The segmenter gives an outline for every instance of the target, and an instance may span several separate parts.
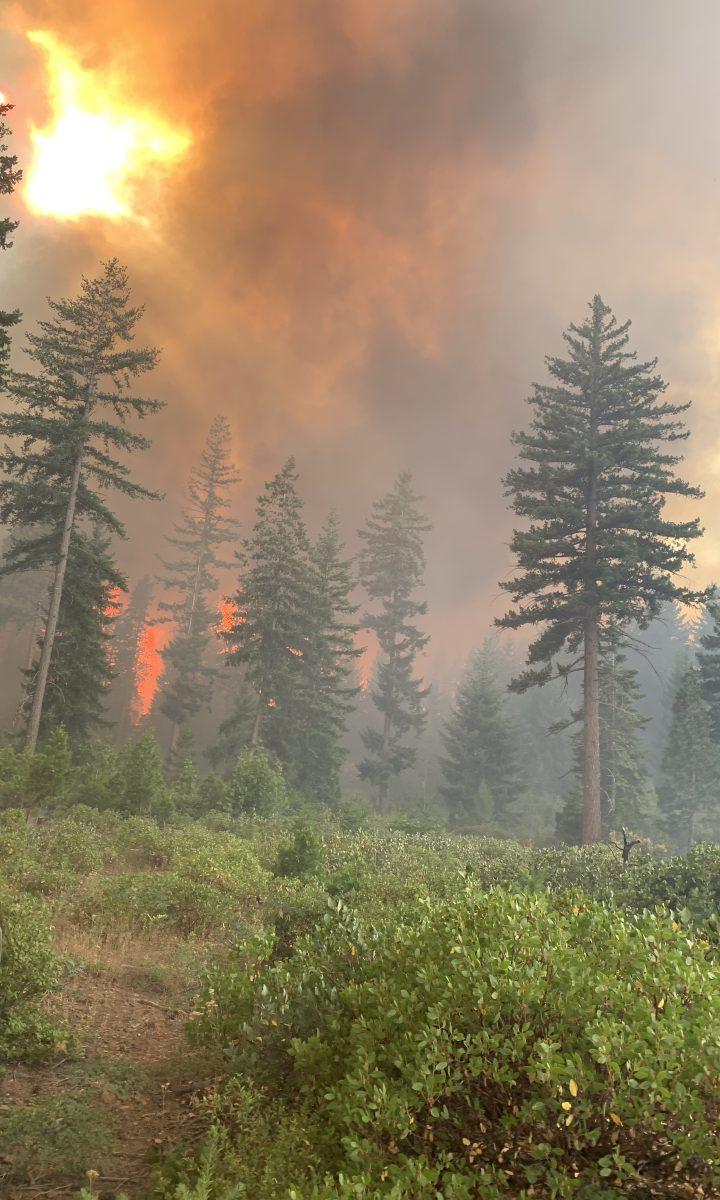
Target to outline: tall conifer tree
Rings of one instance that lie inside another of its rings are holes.
[[[638,685],[637,671],[627,665],[627,658],[620,648],[619,633],[614,630],[603,638],[598,670],[599,728],[601,775],[601,815],[603,836],[624,827],[649,835],[654,832],[657,819],[657,798],[647,770],[641,733],[649,721],[639,712],[639,705],[643,698]],[[557,835],[572,844],[580,843],[582,836],[582,796],[575,790],[570,794],[557,818]],[[578,780],[583,778],[584,736],[581,728],[575,735],[575,767]],[[582,713],[577,713],[570,724],[581,719]]]
[[[701,648],[697,655],[697,659],[704,697],[709,711],[711,735],[715,744],[720,746],[720,600],[714,595],[708,607],[708,615],[711,621],[711,628],[699,639]]]
[[[453,707],[443,732],[445,753],[441,761],[444,782],[440,790],[447,804],[454,823],[495,818],[501,822],[518,789],[518,752],[516,731],[507,710],[505,689],[498,680],[497,667],[491,647],[486,644],[471,660],[467,670],[458,687]]]
[[[37,374],[11,372],[5,387],[14,406],[0,417],[0,432],[9,439],[0,455],[0,521],[37,530],[36,534],[17,538],[3,570],[22,570],[51,563],[53,578],[27,730],[27,748],[34,752],[40,728],[42,710],[61,604],[70,546],[76,522],[85,517],[111,533],[123,534],[123,526],[107,505],[106,492],[114,489],[134,498],[153,498],[156,494],[131,480],[128,466],[114,455],[147,449],[149,440],[127,427],[128,417],[142,418],[159,410],[160,402],[135,396],[129,391],[132,380],[154,366],[158,352],[151,348],[137,349],[131,343],[143,310],[131,306],[126,271],[112,259],[96,279],[84,279],[78,297],[50,303],[51,319],[40,323],[40,333],[28,335],[28,354],[38,368]]]
[[[22,178],[22,172],[17,167],[17,156],[6,153],[8,146],[4,139],[12,132],[5,123],[5,118],[14,106],[0,102],[0,195],[10,195]],[[10,348],[10,337],[9,330],[20,320],[20,314],[17,310],[10,312],[0,310],[0,385],[2,383],[8,360]],[[19,223],[7,217],[0,219],[0,250],[5,250],[12,246],[11,236]]]
[[[355,584],[350,563],[343,555],[343,547],[336,518],[332,514],[310,552],[309,570],[313,592],[309,613],[311,621],[299,676],[298,720],[293,736],[292,770],[289,776],[291,782],[306,794],[328,804],[334,804],[340,797],[339,773],[346,754],[342,744],[348,718],[359,690],[350,680],[354,662],[363,651],[356,648],[353,638],[358,629],[354,619],[359,607],[350,600]]]
[[[112,629],[117,612],[119,593],[125,590],[126,582],[116,567],[110,551],[110,539],[96,527],[88,533],[77,528],[71,541],[54,649],[48,676],[40,730],[42,741],[57,726],[62,725],[75,746],[88,740],[93,733],[109,723],[104,716],[105,703],[113,673],[111,647]],[[37,662],[27,673],[26,708],[31,707],[37,672]],[[43,645],[40,637],[37,649]]]
[[[701,597],[675,580],[678,572],[693,559],[687,543],[702,533],[697,520],[671,521],[663,512],[667,495],[700,496],[699,490],[677,476],[674,469],[680,459],[668,448],[688,435],[679,416],[689,407],[662,400],[666,385],[655,372],[656,361],[639,362],[628,348],[630,322],[620,325],[599,296],[594,297],[586,322],[571,326],[565,337],[569,356],[547,359],[552,384],[535,386],[529,401],[535,413],[528,432],[513,435],[522,464],[509,473],[505,482],[515,513],[529,521],[529,527],[514,533],[512,543],[518,566],[517,576],[502,585],[518,605],[497,623],[507,628],[540,625],[544,627],[528,652],[528,668],[515,682],[516,691],[547,682],[554,673],[583,672],[583,843],[598,841],[602,832],[598,667],[600,630],[608,622],[622,629],[633,621],[643,628],[672,598],[693,604]]]
[[[237,533],[238,523],[227,514],[231,501],[228,493],[239,477],[230,461],[230,429],[226,418],[219,416],[213,420],[198,468],[189,479],[186,506],[175,533],[166,540],[180,552],[176,560],[164,562],[166,574],[161,580],[174,594],[173,599],[161,601],[160,607],[174,622],[176,632],[163,653],[169,669],[160,704],[161,710],[173,724],[171,747],[175,746],[180,731],[199,710],[210,702],[216,668],[208,661],[213,629],[217,623],[216,597],[219,586],[217,570],[233,565],[221,557],[221,550]]]
[[[663,763],[664,778],[659,797],[668,832],[682,851],[690,850],[699,836],[717,836],[720,831],[720,802],[718,798],[718,749],[712,741],[709,715],[703,699],[702,679],[697,667],[689,666],[682,677],[673,703],[672,721]]]
[[[415,676],[416,657],[429,640],[414,622],[427,611],[426,604],[416,598],[425,567],[423,536],[431,527],[418,507],[420,498],[414,494],[411,474],[402,472],[391,491],[374,504],[372,514],[359,535],[364,544],[360,557],[360,579],[371,601],[379,601],[380,611],[366,616],[366,625],[376,633],[381,652],[372,698],[382,718],[382,729],[369,728],[362,734],[366,755],[359,765],[360,775],[371,783],[377,792],[379,811],[386,812],[390,780],[414,764],[416,751],[407,738],[421,734],[425,721],[423,703],[428,691]]]
[[[304,659],[313,625],[314,586],[309,566],[309,543],[302,515],[302,503],[298,494],[295,460],[290,458],[258,498],[254,528],[237,556],[241,566],[240,582],[234,601],[236,616],[228,636],[228,663],[242,665],[244,682],[254,690],[255,706],[249,737],[251,748],[262,744],[285,764],[291,759],[295,725],[300,719],[299,703]]]

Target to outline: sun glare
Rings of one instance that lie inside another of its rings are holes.
[[[82,66],[75,55],[47,31],[28,32],[29,41],[41,48],[46,56],[51,116],[45,128],[32,127],[33,157],[24,194],[31,210],[60,219],[76,219],[89,214],[115,220],[125,218],[148,219],[143,209],[143,185],[178,162],[188,150],[191,140],[186,131],[172,129],[165,121],[151,113],[132,108],[120,99],[114,80]]]

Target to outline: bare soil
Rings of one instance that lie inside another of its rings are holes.
[[[70,1029],[66,1056],[51,1064],[11,1066],[0,1080],[0,1116],[52,1100],[73,1102],[76,1098],[90,1104],[90,1118],[110,1127],[111,1147],[99,1159],[67,1173],[55,1163],[39,1162],[17,1168],[23,1154],[0,1145],[0,1195],[7,1200],[38,1200],[42,1197],[76,1196],[83,1185],[99,1200],[114,1200],[121,1195],[137,1200],[147,1194],[155,1162],[163,1149],[203,1135],[197,1110],[210,1070],[206,1055],[202,1059],[188,1050],[184,1029],[194,981],[188,965],[193,950],[170,939],[154,941],[126,936],[100,946],[71,927],[58,935],[59,950],[77,964],[52,1002],[53,1013]],[[81,1143],[76,1158],[84,1156]]]

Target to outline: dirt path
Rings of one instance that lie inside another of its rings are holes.
[[[82,964],[68,977],[52,1008],[72,1031],[66,1058],[52,1065],[11,1067],[0,1081],[0,1121],[6,1122],[0,1149],[0,1195],[9,1200],[38,1200],[42,1197],[75,1197],[81,1186],[89,1187],[100,1200],[113,1200],[122,1193],[135,1200],[145,1195],[159,1151],[193,1136],[198,1099],[209,1067],[188,1051],[184,1029],[189,990],[187,977],[176,974],[166,958],[178,948],[129,942],[97,954],[94,962],[81,957]]]

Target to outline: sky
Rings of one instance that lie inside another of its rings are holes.
[[[7,208],[21,220],[13,248],[0,261],[0,307],[22,307],[26,330],[45,314],[45,297],[72,294],[101,261],[116,255],[128,266],[134,297],[146,306],[144,337],[162,348],[162,361],[147,386],[167,407],[152,423],[153,448],[136,467],[138,477],[167,496],[161,504],[123,507],[130,537],[119,556],[132,577],[157,569],[156,555],[182,501],[182,489],[215,412],[228,415],[243,481],[237,492],[238,515],[248,531],[257,492],[291,453],[296,457],[311,529],[336,508],[352,551],[357,527],[400,470],[410,469],[435,527],[427,542],[429,668],[437,677],[454,671],[504,608],[498,581],[510,573],[512,516],[500,481],[512,462],[511,431],[526,424],[529,385],[544,378],[544,357],[562,350],[562,331],[598,291],[621,319],[633,319],[632,342],[642,357],[656,357],[673,399],[693,401],[685,474],[708,493],[698,508],[706,530],[692,584],[720,578],[720,432],[716,418],[720,360],[720,7],[711,0],[543,0],[206,0],[200,5],[179,0],[35,0],[0,6],[0,90],[13,101],[13,146],[27,172],[32,164],[31,126],[44,128],[50,117],[46,58],[26,33],[38,28],[54,34],[105,85],[115,108],[142,108],[190,136],[190,150],[169,170],[146,169],[132,193],[136,217],[62,219],[29,211],[22,187]]]

